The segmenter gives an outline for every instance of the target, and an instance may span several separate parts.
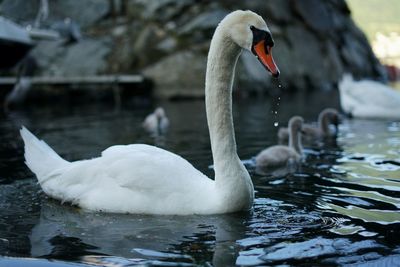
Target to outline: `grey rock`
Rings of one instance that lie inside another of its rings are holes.
[[[36,46],[31,52],[31,54],[35,59],[38,65],[39,70],[42,70],[39,72],[49,72],[50,67],[53,61],[55,61],[57,58],[62,57],[65,52],[64,49],[62,42],[48,41],[40,41]]]
[[[268,86],[272,77],[269,73],[256,58],[252,53],[244,50],[239,59],[236,74],[237,72],[236,79],[234,85],[234,90],[239,91],[249,91],[255,93],[260,93],[264,91]]]
[[[304,21],[306,25],[315,31],[322,34],[326,34],[326,30],[327,31],[333,28],[334,24],[333,18],[330,10],[329,5],[327,5],[325,1],[315,0],[304,0],[300,1],[292,1],[295,12],[300,15]]]
[[[267,22],[267,23],[271,20],[281,23],[288,23],[293,19],[293,15],[291,11],[291,1],[289,0],[280,0],[278,5],[276,1],[267,1],[263,3],[261,5],[259,1],[254,1],[252,2],[258,3],[261,9],[260,13],[264,16]],[[257,10],[259,9],[255,9],[253,10]]]
[[[132,50],[133,62],[136,66],[141,67],[145,66],[157,60],[164,55],[159,51],[161,50],[157,50],[157,46],[159,45],[166,35],[166,32],[161,28],[154,24],[147,24],[141,31],[138,35],[133,41]]]
[[[369,66],[365,65],[368,58],[368,54],[365,48],[357,39],[354,35],[348,33],[344,33],[343,40],[343,45],[340,50],[342,56],[347,66],[347,70],[353,72],[351,73],[356,73],[362,71],[366,68],[369,68]],[[367,70],[371,72],[371,69]]]
[[[99,73],[109,71],[121,73],[142,72],[155,80],[155,97],[198,96],[204,94],[204,76],[206,65],[206,56],[211,38],[215,28],[219,22],[229,11],[237,9],[248,9],[253,10],[265,18],[274,37],[275,43],[273,54],[276,62],[281,71],[279,82],[283,87],[292,90],[297,90],[333,88],[344,72],[352,72],[355,77],[366,77],[378,79],[384,77],[384,70],[374,55],[365,36],[352,20],[345,0],[268,0],[232,0],[210,1],[182,0],[119,0],[118,12],[111,11],[108,0],[51,0],[50,5],[50,17],[47,22],[49,26],[54,21],[70,17],[80,25],[83,33],[92,36],[91,40],[83,39],[82,43],[66,46],[58,42],[39,42],[33,53],[39,63],[40,73],[47,74]],[[251,53],[244,52],[238,63],[234,89],[243,92],[263,92],[274,88],[274,81],[267,72]],[[38,8],[37,1],[15,0],[3,0],[0,5],[1,11],[18,21],[28,23],[34,21]],[[110,11],[115,16],[109,17]]]
[[[174,38],[170,37],[160,42],[156,47],[157,49],[166,53],[170,53],[174,51],[176,49],[177,45],[177,40]]]
[[[38,65],[43,67],[41,73],[43,75],[47,75],[51,76],[55,75],[64,76],[74,76],[93,75],[103,73],[107,68],[107,57],[111,49],[109,40],[94,40],[86,39],[69,46],[65,46],[60,43],[54,42],[45,42],[35,48],[32,54],[38,62]]]
[[[128,7],[127,8],[129,14],[135,16],[139,16],[147,20],[154,20],[165,21],[170,19],[180,13],[182,9],[194,3],[194,0],[159,0],[155,1],[141,0],[132,0],[127,3]]]
[[[107,68],[107,62],[106,58],[109,53],[111,49],[109,40],[93,40],[87,39],[80,42],[75,45],[69,47],[65,56],[59,62],[60,69],[62,70],[64,75],[91,75],[98,74],[104,72]],[[86,60],[82,60],[83,57]]]
[[[341,79],[344,73],[344,70],[339,51],[339,48],[331,41],[326,41],[328,42],[324,44],[325,52],[322,58],[321,59],[323,62],[324,69],[328,70],[327,73],[326,77],[329,82],[333,84]]]
[[[218,24],[229,12],[225,10],[221,9],[217,9],[219,10],[214,10],[203,13],[196,17],[184,26],[180,31],[181,34],[190,34],[196,31],[212,30],[216,29],[215,28]]]
[[[83,1],[69,0],[54,0],[50,2],[50,17],[58,18],[69,17],[77,23],[83,28],[92,25],[107,15],[110,11],[109,0],[87,0]]]
[[[206,56],[200,53],[188,50],[182,51],[169,56],[150,66],[143,71],[143,74],[147,77],[153,80],[156,86],[154,94],[158,97],[172,98],[177,97],[197,97],[204,96],[204,87],[206,64]]]
[[[281,73],[279,79],[283,88],[287,88],[294,87],[294,80],[298,88],[305,88],[305,85],[300,73],[299,72],[297,67],[294,67],[295,62],[292,61],[295,56],[295,49],[289,42],[289,41],[284,38],[278,37],[274,37],[275,41],[275,45],[272,51],[275,61]]]
[[[92,25],[108,14],[110,11],[109,0],[87,0],[83,1],[71,0],[53,0],[49,2],[49,18],[46,22],[51,24],[52,23],[68,17],[75,21],[83,28]],[[17,21],[24,22],[33,22],[39,9],[39,1],[13,0],[4,0],[1,4],[0,8],[2,13],[6,16]]]
[[[343,13],[347,15],[349,15],[351,12],[345,0],[330,0],[328,3],[332,5],[335,9],[336,8]]]
[[[286,71],[290,72],[290,71],[294,72],[294,77],[302,77],[299,80],[291,78],[291,80],[297,81],[307,79],[314,82],[318,84],[320,83],[319,81],[324,79],[325,72],[320,71],[323,69],[321,50],[320,43],[316,36],[311,32],[304,31],[301,27],[297,26],[292,26],[287,28],[287,35],[289,39],[289,43],[290,47],[289,50],[291,54],[291,58],[287,59],[292,63],[288,67],[292,69]],[[282,51],[282,53],[288,53],[288,51]],[[284,69],[280,70],[284,73],[285,71]],[[279,58],[278,54],[277,56],[278,60]],[[293,66],[297,66],[294,69]]]
[[[14,0],[3,0],[0,4],[0,13],[8,18],[17,22],[32,21],[34,20],[39,9],[39,1]]]

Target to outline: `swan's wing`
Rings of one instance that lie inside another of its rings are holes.
[[[188,161],[177,155],[162,149],[153,146],[143,145],[127,145],[125,146],[114,146],[107,149],[103,152],[101,157],[92,159],[72,162],[68,167],[54,171],[43,184],[41,183],[43,189],[46,193],[54,198],[74,203],[80,203],[81,200],[89,198],[97,201],[105,198],[109,199],[108,203],[123,196],[131,198],[140,195],[156,199],[162,199],[169,196],[174,193],[189,193],[195,190],[201,190],[211,185],[213,181],[193,167]]]
[[[380,106],[386,108],[398,108],[400,104],[400,93],[394,90],[383,84],[373,81],[366,80],[358,82],[356,86],[347,92],[352,98],[355,101],[359,102],[360,105],[367,105]]]
[[[101,159],[107,166],[105,170],[106,174],[111,177],[121,186],[126,188],[146,190],[157,188],[161,190],[169,190],[184,187],[198,186],[203,183],[207,183],[211,181],[186,160],[179,156],[163,149],[147,145],[129,145],[125,146],[114,146],[103,151]]]

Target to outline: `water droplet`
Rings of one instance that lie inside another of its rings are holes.
[[[281,88],[282,86],[283,85],[279,84],[278,87]]]
[[[273,112],[276,114],[278,114],[278,111]]]
[[[278,127],[279,123],[278,122],[274,122],[274,126],[277,127]]]

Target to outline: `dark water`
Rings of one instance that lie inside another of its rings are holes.
[[[153,107],[143,108],[128,106],[116,111],[113,107],[96,104],[76,107],[33,107],[23,111],[0,115],[0,266],[82,266],[183,265],[229,266],[236,265],[327,265],[400,266],[400,145],[400,122],[386,121],[343,120],[337,144],[327,144],[307,148],[307,157],[301,169],[296,173],[283,176],[259,175],[251,171],[256,191],[256,198],[252,212],[224,215],[202,216],[150,216],[89,213],[47,198],[41,191],[32,174],[23,163],[22,142],[17,131],[22,123],[69,161],[98,156],[103,149],[115,144],[142,143],[156,144],[183,156],[208,175],[212,177],[212,161],[203,101],[160,102],[171,119],[171,129],[164,138],[151,138],[140,127],[140,123]],[[321,109],[328,106],[336,107],[337,96],[333,94],[314,94],[306,96],[281,96],[279,104],[269,99],[247,99],[234,102],[234,114],[239,156],[246,161],[262,149],[277,142],[275,122],[283,125],[291,115],[300,114],[308,121],[314,120]]]

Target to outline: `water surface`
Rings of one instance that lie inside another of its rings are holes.
[[[318,144],[306,149],[307,158],[299,171],[284,176],[260,175],[249,169],[257,192],[252,211],[234,214],[205,216],[155,216],[91,213],[47,198],[40,189],[33,175],[23,163],[23,147],[18,132],[19,126],[24,125],[54,148],[60,155],[69,160],[97,157],[106,147],[117,144],[142,143],[155,144],[183,156],[203,172],[213,177],[212,160],[203,101],[157,102],[164,107],[171,120],[171,129],[165,137],[151,137],[141,129],[140,124],[153,107],[126,106],[118,110],[113,107],[96,104],[72,107],[32,107],[22,111],[0,115],[0,266],[76,266],[127,266],[148,264],[161,266],[186,265],[244,266],[261,265],[332,265],[365,264],[369,266],[399,266],[400,257],[400,121],[344,120],[336,143]],[[262,149],[277,142],[274,121],[283,126],[292,115],[300,114],[308,121],[315,121],[318,111],[337,102],[337,95],[327,93],[307,96],[281,96],[279,107],[268,98],[235,101],[234,110],[235,125],[239,156],[247,162]]]

